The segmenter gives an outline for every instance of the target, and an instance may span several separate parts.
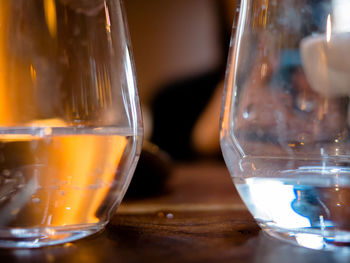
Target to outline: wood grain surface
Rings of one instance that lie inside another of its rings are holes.
[[[76,242],[58,246],[35,249],[10,250],[6,249],[0,250],[0,262],[86,262],[90,263],[103,262],[223,262],[350,262],[350,250],[342,250],[334,252],[325,252],[306,249],[290,245],[271,238],[262,233],[257,225],[242,203],[233,185],[229,175],[222,162],[206,162],[183,164],[176,164],[163,193],[146,199],[136,200],[125,200],[116,214],[103,232]]]

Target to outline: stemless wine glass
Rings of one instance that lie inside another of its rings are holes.
[[[131,179],[140,152],[142,137],[142,122],[126,25],[123,15],[122,6],[119,0],[8,0],[0,2],[0,247],[36,247],[57,244],[78,239],[102,230],[121,201]]]
[[[221,145],[225,160],[237,189],[249,210],[264,231],[273,236],[302,246],[318,249],[329,249],[350,244],[350,143],[349,139],[350,53],[350,2],[345,0],[242,0],[238,26],[229,58],[221,121]]]

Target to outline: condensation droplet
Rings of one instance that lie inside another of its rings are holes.
[[[243,113],[243,117],[244,119],[248,119],[249,115],[247,111],[244,111]]]
[[[254,106],[252,105],[248,105],[244,110],[242,116],[243,114],[243,118],[249,120],[247,119],[251,119],[255,117],[255,113],[256,113],[254,109]]]

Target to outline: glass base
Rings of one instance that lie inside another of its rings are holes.
[[[266,227],[266,225],[260,225],[265,233],[269,234],[268,235],[283,241],[294,245],[317,250],[331,250],[345,249],[350,251],[350,232],[346,231],[340,231],[332,235],[323,235],[319,233],[308,231],[303,232],[299,231],[290,231],[276,228]]]
[[[37,248],[41,247],[61,244],[74,241],[88,236],[96,233],[100,231],[104,228],[105,224],[95,224],[93,225],[85,225],[58,227],[36,228],[18,228],[0,229],[0,247],[5,248]]]

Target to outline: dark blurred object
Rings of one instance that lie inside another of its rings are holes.
[[[174,159],[181,160],[187,160],[195,158],[197,153],[193,148],[191,140],[191,134],[195,123],[209,101],[217,85],[223,77],[222,71],[218,70],[189,79],[172,84],[163,89],[155,98],[152,109],[154,116],[153,134],[151,140],[169,153]],[[217,123],[211,123],[207,125],[220,125]]]
[[[227,52],[229,44],[229,37],[231,30],[233,15],[236,11],[235,10],[227,11],[228,6],[232,7],[223,1],[206,1],[212,14],[212,18],[211,22],[207,21],[215,30],[206,30],[206,35],[209,39],[203,38],[204,42],[198,41],[198,37],[194,30],[187,41],[192,42],[194,49],[194,53],[203,55],[204,54],[214,52],[213,47],[208,48],[205,42],[210,40],[216,43],[215,48],[217,55],[217,63],[208,65],[205,70],[188,73],[160,85],[151,102],[150,107],[153,114],[153,133],[150,140],[169,153],[171,157],[177,160],[188,161],[203,157],[201,153],[193,146],[192,136],[193,130],[197,122],[210,102],[218,86],[223,79],[226,65]],[[203,25],[198,23],[194,24],[190,21],[186,21],[187,24],[194,26],[198,30],[203,29]],[[211,121],[206,125],[219,127],[218,121]],[[187,58],[191,56],[179,52],[178,58]],[[193,17],[200,15],[197,11],[193,10]]]
[[[139,161],[132,180],[129,187],[125,197],[128,198],[138,198],[156,195],[164,191],[166,181],[169,176],[172,169],[172,161],[170,157],[167,153],[163,151],[157,146],[147,141],[144,141],[142,150]]]

